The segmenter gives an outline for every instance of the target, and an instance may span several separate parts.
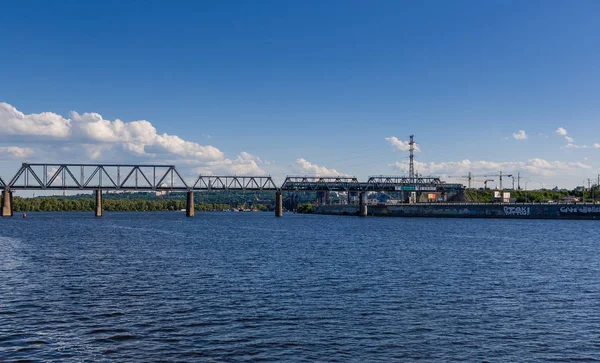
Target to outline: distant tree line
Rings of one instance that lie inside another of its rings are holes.
[[[524,190],[508,190],[504,192],[510,192],[511,198],[516,198],[518,203],[527,202],[547,202],[549,201],[560,202],[563,197],[577,197],[582,202],[584,198],[588,202],[600,200],[600,192],[597,187],[593,190],[580,191],[568,190],[532,190],[528,191]],[[466,191],[467,197],[473,202],[491,202],[494,197],[494,190],[476,190],[472,189]]]
[[[66,198],[46,197],[30,198],[14,197],[13,202],[13,207],[16,212],[41,212],[64,211],[93,211],[95,208],[95,200],[91,198],[77,199]],[[178,199],[169,199],[151,200],[137,199],[133,200],[129,199],[116,200],[108,199],[103,199],[102,207],[104,211],[177,211],[186,208],[186,201]],[[199,211],[219,211],[232,209],[232,205],[221,203],[209,203],[201,202],[195,204],[195,209]],[[261,210],[267,209],[264,205],[258,206],[252,206],[256,209]]]

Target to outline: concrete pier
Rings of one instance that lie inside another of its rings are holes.
[[[360,192],[359,197],[359,216],[364,217],[366,217],[368,213],[367,200],[367,193],[365,192]]]
[[[283,207],[282,202],[283,200],[281,191],[277,191],[276,193],[275,206],[275,216],[278,217],[282,217],[283,215]]]
[[[2,193],[2,203],[1,216],[4,217],[9,217],[13,216],[13,207],[12,209],[13,202],[13,198],[12,191],[8,190],[9,189],[4,189]]]
[[[102,209],[102,190],[100,189],[96,190],[95,191],[95,198],[96,202],[95,211],[95,216],[97,217],[101,217],[102,215],[103,210]]]
[[[189,217],[193,217],[195,214],[194,195],[194,192],[192,191],[188,191],[187,194],[186,212],[186,216]]]

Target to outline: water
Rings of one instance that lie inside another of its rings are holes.
[[[52,361],[154,361],[158,360],[275,361],[559,361],[600,359],[600,224],[596,221],[495,220],[368,218],[302,215],[288,215],[278,220],[269,213],[200,213],[194,218],[185,218],[182,213],[113,213],[97,219],[88,213],[30,213],[27,218],[0,218],[0,361],[26,359]]]

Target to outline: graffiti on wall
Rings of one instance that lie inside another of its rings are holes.
[[[573,205],[575,206],[562,206],[560,209],[560,213],[569,214],[577,213],[578,214],[599,213],[600,213],[600,206],[589,206],[583,205],[579,206]]]
[[[504,214],[508,216],[529,216],[531,215],[531,211],[530,207],[518,206],[505,206],[504,209]]]

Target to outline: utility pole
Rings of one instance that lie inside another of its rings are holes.
[[[517,180],[518,186],[518,190],[521,190],[520,183],[521,178],[520,176],[520,172],[518,172]]]

